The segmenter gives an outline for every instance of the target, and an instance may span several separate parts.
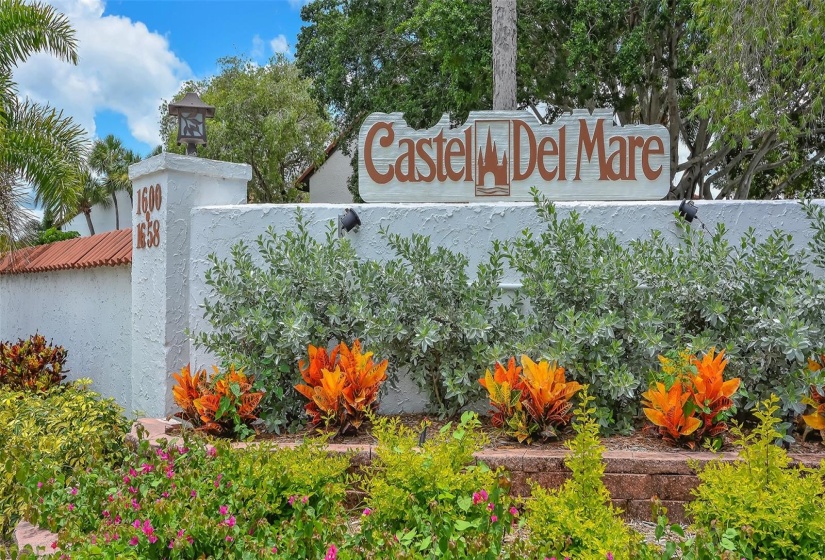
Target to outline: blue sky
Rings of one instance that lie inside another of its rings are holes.
[[[215,73],[217,58],[230,55],[243,55],[263,63],[277,51],[293,56],[298,33],[302,24],[300,17],[301,0],[48,0],[51,4],[68,16],[78,35],[80,63],[75,67],[44,55],[37,55],[16,70],[15,76],[21,94],[63,110],[86,129],[91,139],[113,134],[121,138],[127,146],[145,156],[158,142],[158,107],[163,99],[169,99],[185,80],[203,78]]]

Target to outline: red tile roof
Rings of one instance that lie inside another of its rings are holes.
[[[69,269],[77,269],[132,264],[132,229],[121,229],[91,236],[56,242],[51,244],[25,248],[0,256],[0,274],[11,274],[30,273]]]

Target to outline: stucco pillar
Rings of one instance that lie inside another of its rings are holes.
[[[156,417],[166,416],[174,410],[171,373],[190,362],[190,344],[185,332],[189,325],[188,302],[188,283],[191,209],[199,206],[241,204],[245,202],[247,183],[251,177],[251,166],[164,153],[130,166],[129,173],[133,186],[132,326],[131,378],[132,388],[132,408],[147,416]]]

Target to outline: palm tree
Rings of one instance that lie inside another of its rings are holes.
[[[109,190],[103,181],[93,175],[91,169],[86,169],[83,174],[82,188],[78,193],[76,206],[79,213],[83,213],[86,219],[90,235],[95,235],[95,232],[91,216],[92,209],[95,205],[99,205],[104,208],[108,208],[112,203]]]
[[[130,150],[124,148],[121,141],[113,135],[108,135],[102,140],[95,141],[89,157],[89,165],[92,170],[99,175],[104,187],[111,197],[114,207],[116,222],[116,229],[120,229],[118,205],[116,194],[120,191],[127,191],[132,200],[132,186],[128,176],[128,166],[138,161],[140,157]]]
[[[22,185],[30,185],[34,193],[34,200],[50,210],[58,221],[66,220],[76,207],[81,184],[85,145],[82,129],[59,112],[49,107],[18,98],[12,75],[12,70],[35,52],[47,52],[65,61],[76,63],[77,57],[75,37],[66,17],[49,6],[39,3],[26,4],[21,0],[0,0],[0,200],[4,201],[0,207],[0,234],[13,241],[25,230],[27,212],[20,207],[19,203],[25,191]]]

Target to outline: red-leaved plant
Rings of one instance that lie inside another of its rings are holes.
[[[0,342],[0,384],[15,390],[21,389],[36,391],[44,391],[60,383],[66,376],[64,367],[68,352],[61,346],[53,346],[51,342],[47,343],[44,336],[38,333],[26,339],[19,339],[17,343],[5,342]]]
[[[308,359],[298,362],[302,377],[306,384],[296,384],[295,389],[310,401],[304,406],[313,426],[323,423],[327,427],[336,426],[341,434],[351,429],[357,432],[369,412],[375,411],[378,406],[378,395],[381,384],[386,380],[387,359],[376,364],[373,359],[373,352],[363,352],[358,339],[353,342],[351,350],[343,341],[328,353],[325,348],[308,345]]]

